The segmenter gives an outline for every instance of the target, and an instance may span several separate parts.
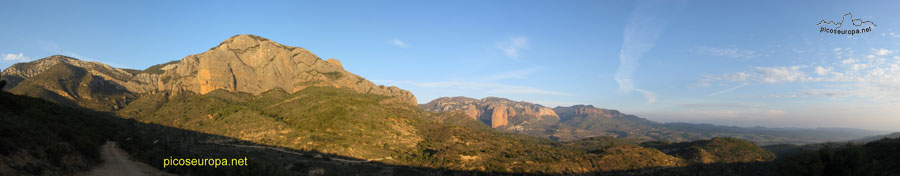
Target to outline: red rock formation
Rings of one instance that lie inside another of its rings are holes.
[[[510,109],[505,105],[500,104],[502,105],[496,105],[491,108],[492,112],[491,117],[490,124],[492,128],[495,128],[509,124],[508,123],[509,111]]]
[[[513,101],[504,98],[488,97],[480,100],[466,97],[442,97],[425,104],[419,105],[424,109],[435,112],[447,112],[459,110],[472,119],[479,120],[495,128],[498,127],[512,125],[520,125],[518,124],[509,124],[510,118],[514,117],[521,118],[525,118],[525,120],[518,120],[519,123],[527,121],[535,122],[543,120],[543,117],[549,117],[560,118],[553,109],[530,103]]]

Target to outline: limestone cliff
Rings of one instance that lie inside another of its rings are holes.
[[[576,105],[569,107],[560,107],[554,108],[554,111],[561,116],[564,120],[577,117],[588,118],[606,118],[621,117],[625,115],[616,110],[611,110],[607,109],[597,108],[591,105]]]
[[[434,112],[446,112],[458,110],[462,111],[468,116],[473,119],[479,120],[494,128],[504,127],[507,128],[515,128],[529,125],[543,121],[555,121],[559,118],[552,109],[538,105],[526,102],[517,102],[502,98],[492,97],[488,97],[480,100],[466,97],[442,97],[425,104],[419,106],[425,109]]]
[[[656,123],[636,116],[624,114],[616,110],[597,108],[591,105],[578,105],[567,107],[557,107],[552,109],[541,105],[495,97],[488,97],[480,100],[466,97],[442,97],[425,104],[418,105],[424,109],[434,112],[441,112],[460,111],[470,117],[500,131],[516,133],[565,141],[598,136],[640,137],[648,139],[656,136],[649,136],[666,131]],[[647,136],[634,136],[635,132],[648,133]]]
[[[155,87],[159,90],[165,90],[175,92],[189,91],[203,94],[218,89],[257,94],[273,89],[282,89],[289,92],[295,92],[311,86],[326,86],[351,89],[358,92],[384,95],[393,97],[394,101],[416,105],[416,99],[412,93],[393,86],[389,87],[374,84],[366,79],[344,70],[340,62],[336,59],[323,60],[308,50],[297,47],[286,46],[264,38],[252,35],[237,35],[226,40],[217,46],[203,53],[187,56],[178,62],[163,66],[163,73],[158,75],[158,81],[154,83],[141,84],[142,80],[136,80],[131,89],[136,91],[153,90],[141,86]]]

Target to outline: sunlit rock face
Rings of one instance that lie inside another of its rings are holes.
[[[505,127],[510,127],[514,125],[519,125],[528,124],[537,121],[544,120],[544,118],[558,119],[559,117],[553,109],[526,102],[518,102],[509,100],[504,98],[488,97],[480,100],[466,97],[442,97],[425,104],[419,106],[425,109],[434,112],[446,112],[458,110],[462,111],[468,116],[473,119],[479,120],[494,128]],[[511,118],[522,118],[517,120],[515,124],[510,124]]]
[[[282,89],[292,93],[311,86],[329,86],[341,88],[349,88],[361,93],[368,93],[391,96],[397,101],[415,105],[416,101],[413,93],[394,87],[386,87],[377,85],[343,69],[341,63],[336,59],[323,60],[308,50],[301,48],[282,45],[261,37],[250,35],[237,35],[226,40],[219,45],[203,53],[185,57],[172,68],[161,75],[160,89],[175,91],[190,91],[202,94],[219,89],[257,94],[273,89]]]

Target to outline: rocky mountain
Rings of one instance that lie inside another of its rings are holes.
[[[127,70],[110,67],[109,65],[97,62],[82,61],[70,57],[58,55],[54,55],[49,57],[26,63],[21,63],[15,64],[3,70],[0,74],[8,83],[5,89],[10,89],[16,86],[25,80],[39,75],[40,74],[59,64],[62,64],[83,69],[91,74],[113,82],[119,85],[123,85],[129,80],[130,80],[133,74]]]
[[[129,90],[141,93],[149,91],[162,90],[176,93],[186,91],[204,94],[217,89],[221,89],[234,92],[242,92],[257,94],[273,89],[281,89],[291,93],[313,86],[325,86],[352,89],[357,92],[391,96],[396,97],[396,101],[416,105],[416,99],[410,92],[394,87],[377,86],[368,80],[344,70],[340,62],[336,59],[323,60],[308,50],[297,47],[286,46],[264,38],[252,35],[237,35],[226,40],[217,46],[203,53],[185,57],[180,62],[163,65],[155,70],[147,70],[134,76],[140,78],[129,82]]]
[[[16,64],[4,70],[0,75],[0,79],[8,81],[11,92],[23,93],[36,88],[44,92],[34,92],[28,95],[43,97],[56,97],[61,100],[76,102],[92,98],[78,92],[79,87],[89,92],[99,89],[113,89],[123,94],[122,102],[97,108],[101,110],[117,109],[130,100],[129,95],[162,92],[173,94],[188,92],[203,94],[219,89],[235,92],[258,94],[273,89],[281,89],[291,93],[313,86],[323,86],[352,89],[356,92],[390,96],[394,98],[385,101],[399,102],[415,105],[416,100],[412,93],[393,86],[389,87],[375,84],[343,69],[341,63],[336,59],[323,60],[311,52],[302,48],[282,45],[268,39],[252,35],[236,35],[203,53],[187,56],[181,60],[154,66],[142,71],[114,68],[101,63],[83,61],[64,56],[54,56],[27,63]],[[61,78],[64,74],[42,74],[49,70],[54,71],[62,69],[50,69],[58,65],[65,65],[80,76],[92,79],[74,83],[68,87],[59,85],[58,80],[74,80]],[[39,83],[22,84],[30,81]]]
[[[552,110],[556,111],[562,117],[566,117],[561,120],[568,120],[574,118],[620,118],[626,116],[620,112],[616,110],[611,110],[607,109],[597,108],[591,105],[576,105],[569,107],[557,107]]]
[[[2,79],[8,81],[7,90],[14,93],[43,98],[61,104],[85,107],[98,110],[111,110],[120,108],[136,97],[124,86],[133,76],[134,71],[115,68],[96,62],[81,61],[70,57],[57,55],[26,63],[16,64],[4,70],[0,75]]]
[[[493,97],[489,97],[479,100],[466,97],[443,97],[419,106],[424,109],[435,112],[448,112],[457,110],[461,110],[470,118],[481,121],[489,125],[493,128],[510,128],[515,129],[543,122],[554,122],[559,121],[559,117],[552,109],[538,105],[526,102],[518,102],[503,98]]]
[[[498,130],[561,140],[570,140],[598,136],[619,136],[624,137],[628,135],[628,131],[642,130],[658,124],[635,116],[627,115],[615,110],[597,108],[590,105],[578,105],[570,107],[564,107],[550,108],[528,102],[514,101],[505,98],[491,97],[484,98],[480,100],[466,97],[442,97],[425,104],[418,105],[422,108],[434,112],[444,112],[461,111],[473,119],[478,120]]]

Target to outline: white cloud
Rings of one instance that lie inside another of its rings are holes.
[[[751,77],[751,75],[747,73],[743,72],[736,72],[736,73],[720,75],[710,76],[706,76],[706,78],[702,81],[708,86],[708,82],[719,81],[731,81],[735,82],[744,81]]]
[[[891,50],[883,49],[885,48],[875,49],[873,48],[871,49],[875,55],[882,56],[892,54],[896,51]]]
[[[511,58],[515,59],[519,57],[521,50],[526,49],[528,46],[528,38],[523,36],[518,36],[514,37],[510,37],[509,40],[500,42],[497,44],[497,48],[501,50],[504,54]]]
[[[800,71],[801,66],[793,66],[789,67],[756,67],[756,70],[760,73],[757,78],[760,81],[768,83],[791,82],[800,81],[804,79],[807,75],[802,71]]]
[[[756,51],[744,49],[734,48],[727,48],[707,47],[699,47],[695,48],[695,52],[705,55],[714,56],[721,56],[735,58],[749,58],[754,57],[758,54]]]
[[[829,67],[830,68],[821,67],[823,66],[818,66],[815,71],[819,76],[823,76],[829,73],[830,73],[833,68]]]
[[[717,82],[721,81],[730,82],[741,82],[742,86],[735,86],[734,89],[742,87],[752,82],[763,83],[779,83],[805,81],[808,80],[807,74],[801,70],[804,66],[789,66],[787,67],[757,67],[751,72],[738,72],[727,74],[709,76],[705,76],[701,81],[700,85],[710,86],[712,82]],[[722,91],[710,94],[712,96],[731,91],[727,89],[723,93]],[[817,67],[817,73],[819,71]]]
[[[844,64],[852,64],[858,61],[857,59],[844,59],[846,60],[842,60],[841,63]]]
[[[28,61],[32,60],[28,57],[23,55],[23,53],[19,53],[17,54],[5,54],[3,58],[4,61],[10,61],[17,62]]]
[[[408,46],[404,41],[397,39],[392,39],[394,40],[390,41],[391,44],[396,46],[399,47],[403,48],[407,48]]]
[[[867,64],[853,64],[851,68],[851,69],[855,71],[857,70],[861,70],[866,68],[867,66]]]
[[[836,63],[805,66],[763,67],[756,67],[753,72],[738,72],[712,76],[706,76],[701,80],[701,84],[710,85],[714,82],[732,82],[764,84],[806,82],[816,84],[808,84],[802,89],[780,95],[772,95],[768,97],[781,98],[791,98],[824,97],[835,98],[852,97],[867,98],[871,100],[888,101],[896,104],[900,103],[900,57],[894,56],[889,61],[887,55],[895,54],[895,51],[884,49],[872,49],[872,55],[877,56],[872,59],[844,59]],[[812,67],[814,74],[809,75],[803,70],[807,67]],[[834,49],[847,52],[850,49]]]
[[[847,48],[834,48],[833,52],[836,58],[841,59],[852,56],[855,52],[853,49]]]

